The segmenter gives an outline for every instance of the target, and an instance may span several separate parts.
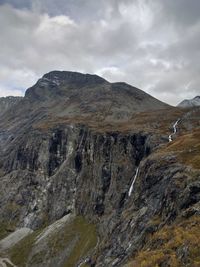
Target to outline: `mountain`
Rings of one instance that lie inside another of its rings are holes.
[[[92,267],[129,266],[197,266],[199,260],[200,240],[200,182],[200,145],[200,108],[185,109],[172,107],[152,97],[141,90],[124,83],[111,83],[96,75],[54,71],[44,75],[35,85],[27,90],[24,98],[0,117],[0,262],[9,265],[39,267],[63,267],[88,266]]]
[[[0,116],[13,106],[19,102],[21,99],[22,101],[22,97],[19,97],[10,96],[6,97],[1,97],[0,100]]]
[[[179,102],[178,107],[181,107],[186,108],[191,107],[200,106],[200,96],[197,96],[192,99],[190,99],[188,100],[189,99],[183,100],[180,104]]]
[[[126,119],[133,115],[136,112],[166,108],[167,105],[149,95],[141,90],[124,83],[110,83],[104,79],[96,75],[84,74],[74,72],[58,71],[54,71],[44,75],[33,87],[28,89],[25,95],[25,99],[31,99],[31,101],[35,101],[40,103],[47,102],[51,103],[51,112],[52,110],[52,105],[56,106],[53,112],[59,115],[57,116],[63,116],[65,115],[70,116],[91,115],[102,117],[112,117],[112,119]]]

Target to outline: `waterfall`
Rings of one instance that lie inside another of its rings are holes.
[[[170,143],[171,142],[173,141],[172,136],[176,134],[177,132],[177,125],[180,120],[179,118],[173,125],[173,132],[171,135],[170,134],[168,138]]]
[[[136,179],[138,175],[139,167],[136,169],[136,172],[130,187],[129,190],[128,195],[130,198],[133,188],[133,187],[135,183]]]

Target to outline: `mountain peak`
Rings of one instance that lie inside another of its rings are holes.
[[[52,71],[43,75],[43,77],[38,80],[35,85],[26,90],[25,97],[31,98],[33,100],[41,100],[52,99],[59,95],[63,95],[63,93],[67,88],[70,89],[77,88],[75,89],[80,89],[86,87],[94,87],[98,85],[109,84],[106,80],[99,76],[94,74],[85,74],[77,72],[67,71],[59,71],[55,70],[57,71]],[[65,88],[64,90],[62,89]]]
[[[53,110],[54,114],[58,113],[63,116],[76,116],[87,115],[98,116],[120,119],[126,119],[132,116],[133,113],[159,109],[168,108],[168,105],[154,98],[143,91],[137,88],[122,82],[110,83],[104,79],[94,74],[84,74],[76,72],[64,71],[53,71],[46,74],[40,79],[39,79],[35,85],[27,90],[25,96],[33,102],[40,103],[45,102],[49,105],[53,104],[54,108]]]
[[[44,80],[52,82],[58,85],[63,84],[61,83],[74,84],[80,86],[84,86],[88,84],[99,84],[107,82],[106,80],[99,76],[94,74],[85,74],[77,72],[67,71],[52,71],[50,72],[45,74],[42,78],[42,80]]]
[[[178,104],[178,107],[182,107],[184,108],[191,107],[200,106],[200,96],[197,96],[192,99],[186,99],[182,101],[182,102]]]

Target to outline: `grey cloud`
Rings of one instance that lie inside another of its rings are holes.
[[[7,4],[8,4],[12,5],[17,8],[31,8],[31,2],[33,1],[29,0],[19,0],[21,1],[17,0],[0,0],[0,5]]]
[[[168,0],[166,1],[162,1],[163,9],[163,11],[166,15],[166,19],[168,19],[168,21],[171,19],[177,24],[182,26],[183,27],[192,25],[198,21],[199,21],[199,15],[200,5],[200,1],[198,0],[189,0],[191,1],[185,0],[175,0],[177,1],[172,0]]]
[[[63,1],[42,0],[30,1],[17,1],[11,0],[6,2],[12,5],[0,5],[0,22],[3,26],[0,30],[0,40],[1,44],[0,61],[1,70],[0,75],[0,91],[9,94],[12,88],[16,93],[32,85],[34,81],[46,72],[55,69],[61,69],[97,73],[112,81],[125,81],[139,87],[158,98],[169,103],[176,104],[184,98],[197,95],[199,90],[199,59],[200,19],[197,14],[198,1],[194,0],[190,1],[178,0],[173,4],[172,0],[166,1],[157,0],[152,2],[147,0],[105,0],[95,1],[91,0]],[[5,83],[13,76],[11,83]],[[181,19],[180,12],[185,15]],[[189,2],[192,7],[187,7]],[[188,17],[184,18],[188,12]]]

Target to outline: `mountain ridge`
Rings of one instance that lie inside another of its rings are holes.
[[[193,107],[200,106],[200,96],[197,96],[191,99],[186,99],[181,102],[176,106],[186,108],[190,107]]]

